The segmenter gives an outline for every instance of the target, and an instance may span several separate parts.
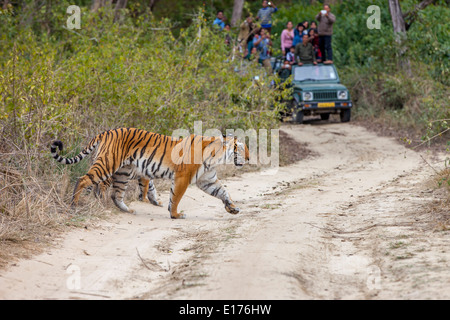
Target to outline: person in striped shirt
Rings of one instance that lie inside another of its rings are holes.
[[[256,19],[261,21],[261,28],[267,29],[269,33],[271,32],[272,22],[272,14],[278,11],[277,7],[271,2],[266,0],[262,1],[262,8],[258,11]]]

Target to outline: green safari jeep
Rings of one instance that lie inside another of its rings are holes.
[[[315,115],[320,115],[322,120],[328,120],[331,114],[340,114],[341,122],[349,122],[351,117],[351,109],[353,105],[350,96],[348,89],[340,83],[337,71],[334,65],[317,64],[319,65],[313,65],[293,66],[292,73],[293,99],[291,100],[290,107],[293,121],[299,123],[303,122],[304,116]]]

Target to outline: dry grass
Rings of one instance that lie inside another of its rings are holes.
[[[10,259],[25,257],[38,252],[44,247],[49,245],[56,236],[68,227],[79,226],[96,212],[102,212],[102,204],[98,201],[88,201],[88,203],[77,208],[76,215],[69,204],[72,188],[68,173],[56,173],[51,176],[41,177],[34,175],[29,175],[7,166],[0,168],[0,267],[4,267]]]
[[[438,173],[435,179],[438,186],[444,188],[447,192],[447,196],[450,197],[450,167],[448,167]]]
[[[450,168],[447,168],[439,172],[434,179],[434,183],[440,188],[435,193],[438,198],[428,209],[432,217],[436,224],[435,230],[442,231],[450,230]]]
[[[49,236],[54,232],[63,221],[62,217],[58,212],[61,207],[65,207],[64,202],[60,199],[61,195],[55,190],[61,190],[54,185],[49,188],[43,186],[42,182],[38,182],[36,177],[25,176],[16,170],[8,168],[3,168],[0,172],[0,188],[1,192],[0,203],[0,212],[1,216],[0,225],[0,266],[4,265],[7,260],[13,256],[22,255],[17,249],[19,243],[35,243],[43,241],[48,241]]]
[[[433,231],[446,231],[450,230],[450,184],[447,182],[450,181],[450,168],[446,168],[443,170],[435,170],[435,174],[432,176],[419,186],[421,189],[417,192],[422,196],[427,197],[431,196],[432,200],[426,202],[422,205],[418,206],[414,212],[418,221],[424,222],[424,230]]]

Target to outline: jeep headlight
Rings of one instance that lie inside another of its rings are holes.
[[[348,92],[345,90],[341,90],[343,91],[338,91],[338,99],[343,100],[349,99],[348,98]]]
[[[303,101],[312,101],[313,99],[313,93],[311,92],[304,92],[302,93]]]

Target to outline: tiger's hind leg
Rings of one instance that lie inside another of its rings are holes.
[[[240,212],[240,210],[233,202],[227,190],[225,189],[217,178],[217,175],[215,171],[211,170],[202,175],[197,181],[196,183],[199,188],[205,192],[223,201],[226,211],[232,214],[236,214]]]
[[[139,180],[140,191],[139,200],[145,202],[150,203],[156,206],[163,206],[161,202],[157,200],[157,196],[156,189],[154,185],[153,180],[147,178],[141,177]]]

